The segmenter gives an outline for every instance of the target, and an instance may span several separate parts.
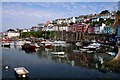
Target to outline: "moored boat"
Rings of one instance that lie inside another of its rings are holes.
[[[67,42],[63,41],[57,40],[59,41],[55,41],[52,43],[57,44],[67,44],[65,43]]]
[[[2,42],[2,47],[9,47],[10,49],[10,43],[6,42],[4,42],[3,44]]]
[[[42,43],[40,44],[51,44],[54,43],[48,40],[44,40],[40,42]]]
[[[25,42],[21,40],[22,41],[15,41],[15,46],[20,46],[24,45]]]
[[[29,45],[32,47],[39,48],[40,46],[36,43],[32,44]]]
[[[10,42],[8,43],[12,46],[14,46],[14,42]]]
[[[28,75],[29,71],[23,67],[17,67],[19,68],[14,68],[15,72],[17,75],[17,77],[21,77],[24,78],[28,77]]]
[[[73,50],[74,53],[80,53],[80,50]]]
[[[101,46],[101,44],[97,43],[93,43],[87,46],[88,47],[83,47],[84,49],[95,50]]]
[[[33,44],[25,43],[26,44],[22,45],[22,49],[33,49],[41,47],[36,44],[38,43]]]
[[[52,44],[52,46],[60,46],[65,47],[70,45],[68,44]]]
[[[41,45],[41,47],[47,48],[51,48],[52,46],[52,42],[48,40],[43,40],[45,41],[42,41],[40,45]]]
[[[77,46],[81,46],[83,45],[79,42],[76,42],[75,45]]]
[[[117,54],[114,52],[105,52],[108,54],[112,56],[115,56]]]
[[[64,55],[66,53],[64,52],[51,52],[51,54],[56,55]]]

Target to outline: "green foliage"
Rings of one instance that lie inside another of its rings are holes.
[[[30,37],[32,36],[30,32],[23,32],[22,34],[21,32],[21,36],[25,38]]]
[[[102,23],[105,21],[103,20],[105,19],[101,18],[98,20]]]
[[[100,14],[104,14],[111,13],[107,10],[105,10],[100,13]]]
[[[58,23],[54,20],[53,19],[52,24],[56,24]]]
[[[98,21],[90,22],[91,25],[100,24],[105,23],[107,25],[113,24],[115,20],[114,19],[110,19],[104,20],[102,17],[101,19],[100,17],[99,22]]]
[[[94,24],[98,24],[100,23],[96,21],[94,22],[92,23]]]
[[[120,15],[120,11],[119,10],[115,13],[119,15]]]
[[[55,33],[56,32],[52,31],[50,33],[51,38],[54,38],[55,37]]]
[[[107,19],[105,23],[107,25],[113,24],[115,20],[113,19]]]
[[[42,31],[36,32],[32,31],[34,32],[22,32],[21,34],[22,38],[34,37],[39,38],[41,37],[49,39],[54,37],[55,36],[55,32],[53,31],[49,32],[51,31]]]
[[[71,22],[70,25],[73,25],[75,23]]]
[[[102,18],[99,19],[99,24],[105,23],[105,20]]]

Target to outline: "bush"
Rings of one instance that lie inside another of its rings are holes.
[[[49,32],[51,31],[42,31],[36,32],[32,31],[34,32],[22,32],[21,35],[22,38],[33,37],[38,38],[43,37],[49,39],[54,37],[55,36],[55,32],[53,31]]]

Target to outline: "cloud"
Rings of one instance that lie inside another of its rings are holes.
[[[93,1],[89,0],[3,0],[3,2],[118,2],[120,0],[91,0]]]
[[[31,6],[36,6],[32,3],[31,5],[31,3],[27,4],[26,2],[26,4],[22,4],[22,5],[19,3],[15,3],[14,5],[10,4],[7,3],[6,6],[3,4],[2,16],[2,20],[3,28],[5,29],[9,29],[9,27],[15,28],[22,27],[30,28],[31,27],[34,25],[37,25],[39,23],[44,23],[48,20],[52,20],[56,18],[60,18],[64,17],[64,13],[60,12],[56,13],[53,11],[43,10],[36,8],[38,9],[36,9]],[[29,5],[29,7],[27,6],[25,5]],[[20,6],[15,5],[17,4]]]
[[[23,26],[27,26],[32,27],[30,26],[35,25],[42,22],[44,23],[48,20],[51,20],[59,18],[65,18],[69,17],[82,15],[94,13],[99,13],[97,12],[104,10],[102,9],[116,10],[116,7],[117,3],[96,3],[83,2],[77,3],[79,2],[59,2],[61,3],[55,2],[37,2],[39,3],[35,2],[11,2],[13,3],[7,2],[6,4],[6,2],[2,4],[2,13],[3,25],[5,28],[8,27],[13,26],[11,27],[16,26],[20,27]],[[97,5],[99,4],[99,6]]]

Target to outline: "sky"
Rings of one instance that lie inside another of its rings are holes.
[[[104,10],[114,11],[118,9],[118,5],[117,2],[2,2],[2,30],[5,31],[11,28],[13,29],[20,28],[20,29],[25,28],[31,28],[31,27],[40,23],[44,23],[49,20],[51,21],[59,18],[68,18],[68,17],[84,15],[91,14],[97,14]]]
[[[0,0],[3,2],[92,2],[90,1],[95,2],[118,2],[120,0]]]

